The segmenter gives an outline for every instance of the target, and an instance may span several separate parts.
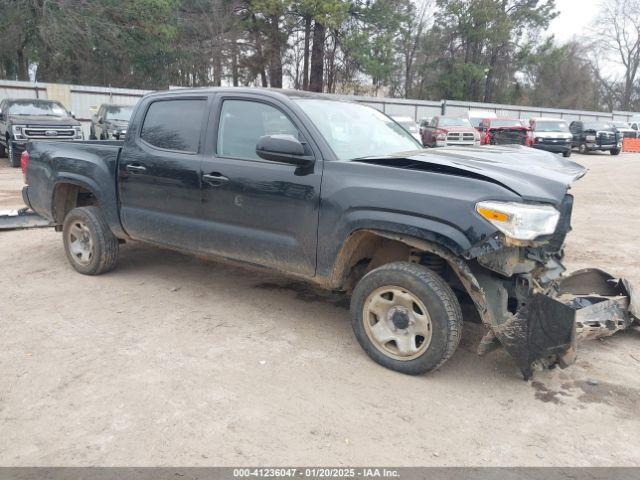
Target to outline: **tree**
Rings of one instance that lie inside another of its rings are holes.
[[[594,66],[588,59],[588,47],[581,43],[573,41],[561,46],[556,46],[553,42],[549,41],[542,45],[530,56],[526,70],[526,86],[519,103],[558,108],[593,110],[598,109],[599,86],[594,74]]]
[[[620,109],[630,110],[637,76],[640,65],[640,0],[604,0],[599,7],[600,14],[595,25],[596,37],[604,52],[611,53],[617,56],[620,64],[624,69],[619,102]]]
[[[546,28],[551,20],[556,16],[554,0],[438,0],[439,9],[436,18],[436,26],[432,33],[440,36],[446,43],[447,59],[442,66],[443,72],[438,84],[447,92],[454,95],[454,99],[463,99],[488,102],[496,101],[507,92],[516,70],[515,62],[520,51],[530,43],[537,41],[541,29]]]

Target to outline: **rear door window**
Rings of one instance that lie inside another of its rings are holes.
[[[147,111],[142,127],[140,136],[143,141],[154,147],[167,150],[189,153],[198,153],[203,121],[203,116],[207,103],[206,99],[174,99],[172,100],[159,100],[151,103]]]

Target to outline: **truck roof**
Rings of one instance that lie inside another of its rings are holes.
[[[182,95],[191,95],[201,93],[258,93],[276,98],[288,97],[289,98],[312,98],[328,100],[349,101],[339,97],[335,98],[333,97],[329,98],[324,94],[320,93],[303,91],[291,89],[261,88],[263,87],[200,87],[198,88],[181,88],[148,93],[144,97],[158,97]]]

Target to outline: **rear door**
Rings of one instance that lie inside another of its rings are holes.
[[[199,218],[201,198],[201,187],[200,172],[203,155],[204,124],[207,119],[210,100],[209,95],[193,96],[180,95],[168,98],[152,97],[139,107],[135,120],[136,130],[132,135],[127,135],[124,148],[119,160],[119,197],[121,205],[121,218],[125,231],[133,238],[188,250],[198,250],[197,229]]]
[[[203,161],[202,174],[203,209],[202,216],[206,229],[202,244],[218,255],[303,275],[310,276],[315,273],[318,219],[322,168],[321,155],[303,124],[289,107],[273,98],[257,95],[220,94],[216,99],[210,128],[211,152]],[[261,135],[290,134],[296,137],[315,158],[315,163],[309,167],[298,167],[291,164],[264,160],[255,153],[256,145]]]

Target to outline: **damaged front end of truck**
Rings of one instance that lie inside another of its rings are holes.
[[[513,357],[525,379],[531,378],[535,365],[546,366],[558,365],[564,368],[575,361],[577,346],[580,341],[605,337],[630,327],[640,318],[639,301],[630,283],[594,268],[580,270],[567,275],[561,262],[565,237],[569,231],[573,198],[567,194],[560,208],[560,217],[554,233],[550,237],[532,242],[513,242],[498,236],[492,240],[500,245],[494,245],[490,252],[478,255],[470,264],[470,271],[475,281],[473,298],[488,329],[480,344],[478,353],[483,354],[500,345]]]

